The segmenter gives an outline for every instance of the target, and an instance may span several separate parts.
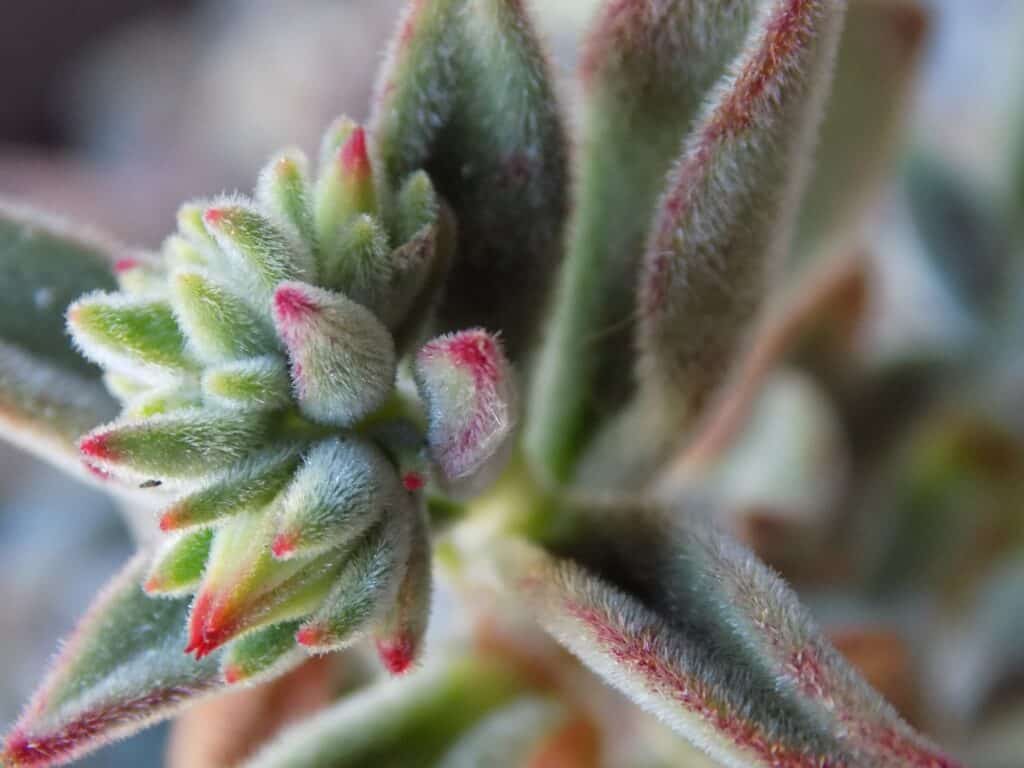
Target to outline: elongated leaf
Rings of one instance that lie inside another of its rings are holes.
[[[814,165],[801,208],[794,257],[811,258],[819,248],[832,248],[857,222],[883,178],[900,140],[912,84],[927,37],[929,14],[916,0],[850,0],[838,52],[832,93],[828,101]]]
[[[665,513],[654,508],[588,508],[579,512],[582,517],[572,543],[561,548],[575,559],[560,561],[536,549],[514,551],[502,559],[544,626],[602,675],[725,765],[773,765],[765,740],[797,766],[827,764],[854,766],[958,765],[907,726],[823,638],[788,586],[749,552],[708,524],[705,511]],[[645,552],[639,564],[635,552]]]
[[[214,657],[198,663],[180,651],[186,642],[187,599],[156,599],[148,597],[140,586],[148,561],[142,555],[128,564],[96,601],[58,657],[53,670],[3,744],[0,763],[11,768],[26,766],[37,767],[64,764],[112,740],[124,737],[157,720],[168,717],[190,700],[220,686],[219,661]]]
[[[521,3],[510,0],[429,0],[410,3],[380,80],[372,123],[378,166],[392,187],[397,188],[409,174],[424,168],[453,209],[458,223],[458,245],[445,300],[439,308],[441,332],[479,325],[502,334],[512,360],[521,361],[538,322],[537,304],[545,299],[558,258],[567,203],[567,157],[566,142],[545,61]]]
[[[83,292],[116,289],[112,266],[123,254],[118,246],[76,235],[70,227],[0,201],[0,422],[5,426],[5,437],[41,456],[68,466],[78,466],[74,441],[78,435],[115,415],[117,407],[100,382],[98,369],[81,358],[73,348],[64,330],[64,313],[67,305]]]
[[[649,242],[640,283],[638,343],[641,351],[639,369],[646,391],[673,404],[668,428],[677,431],[695,416],[708,397],[722,382],[769,287],[769,275],[788,247],[797,202],[802,191],[804,163],[800,159],[813,140],[827,92],[845,4],[839,0],[774,0],[763,3],[740,56],[708,105],[671,176]]]
[[[521,690],[522,684],[510,670],[497,661],[471,656],[432,665],[407,676],[377,685],[345,700],[330,710],[288,731],[276,742],[247,764],[245,768],[365,768],[417,768],[434,764],[462,731],[496,708],[507,702]]]
[[[527,440],[536,460],[559,479],[566,480],[574,461],[603,418],[620,407],[632,388],[633,335],[636,316],[636,279],[647,233],[665,177],[699,111],[704,98],[739,48],[757,0],[728,0],[712,3],[689,0],[647,0],[629,3],[606,2],[587,43],[582,69],[586,107],[577,203],[570,227],[569,251],[563,266],[551,332],[545,340],[544,355],[535,384],[536,408]]]

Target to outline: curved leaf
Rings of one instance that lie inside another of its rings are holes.
[[[416,0],[409,5],[381,76],[372,122],[378,166],[395,188],[411,173],[424,168],[454,212],[458,225],[457,252],[439,311],[440,332],[479,326],[501,334],[511,359],[520,363],[537,327],[537,303],[544,301],[559,258],[568,194],[567,145],[546,62],[521,2],[510,0]]]
[[[706,522],[705,511],[680,515],[652,508],[581,507],[572,546],[562,547],[575,560],[560,560],[537,549],[510,548],[501,559],[505,570],[545,627],[593,669],[726,765],[846,766],[852,767],[958,766],[911,729],[827,643],[788,587],[753,555]],[[634,553],[646,553],[639,564]]]
[[[130,562],[97,599],[59,655],[53,669],[2,746],[0,763],[10,768],[50,766],[67,763],[115,739],[129,735],[158,720],[168,717],[190,700],[222,686],[218,657],[214,656],[198,663],[181,652],[187,643],[186,624],[190,600],[149,598],[140,586],[149,560],[141,555]]]

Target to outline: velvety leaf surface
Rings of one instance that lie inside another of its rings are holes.
[[[812,144],[827,93],[845,5],[837,0],[775,0],[762,4],[739,56],[715,91],[672,174],[660,205],[645,258],[640,285],[638,342],[641,353],[639,372],[646,392],[669,403],[677,419],[665,418],[676,431],[692,418],[722,382],[771,284],[771,275],[787,249],[806,170],[801,154]]]
[[[544,626],[596,671],[725,765],[844,766],[958,766],[905,724],[823,638],[814,623],[782,580],[741,546],[715,529],[705,520],[706,510],[668,512],[640,507],[618,509],[595,506],[578,512],[586,522],[566,549],[575,560],[559,560],[536,549],[515,549],[501,560]],[[634,553],[646,553],[641,563]]]
[[[518,0],[416,0],[409,5],[381,75],[372,122],[378,166],[393,186],[418,169],[426,169],[442,197],[451,205],[458,223],[457,251],[439,313],[439,331],[449,331],[474,326],[501,333],[511,359],[520,363],[534,334],[562,246],[563,223],[568,204],[567,143],[545,60],[523,6]]]
[[[737,53],[757,4],[756,0],[726,0],[715,4],[693,0],[643,0],[605,3],[588,38],[581,67],[585,105],[576,206],[570,223],[568,251],[560,279],[558,298],[535,385],[535,410],[527,440],[538,463],[560,480],[566,480],[575,459],[603,418],[617,409],[632,389],[633,336],[637,310],[635,286],[646,237],[667,174],[709,91]]]
[[[158,599],[147,597],[141,586],[148,560],[141,556],[132,561],[102,593],[60,653],[51,672],[12,731],[6,736],[0,760],[6,767],[62,765],[116,738],[127,736],[156,720],[166,718],[192,699],[222,685],[218,659],[214,656],[198,663],[181,652],[185,642],[189,599]]]

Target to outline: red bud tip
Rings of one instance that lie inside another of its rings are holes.
[[[143,590],[148,594],[155,594],[160,592],[162,588],[161,582],[154,576],[148,579],[143,585]]]
[[[237,683],[245,679],[245,675],[242,669],[236,665],[228,665],[223,671],[223,679],[228,685]]]
[[[276,290],[274,297],[274,307],[277,317],[283,324],[299,322],[318,310],[315,303],[298,288],[284,284]]]
[[[366,142],[365,131],[361,126],[357,126],[341,148],[339,156],[342,168],[345,173],[361,176],[369,176],[371,171]]]
[[[275,558],[282,559],[286,558],[294,553],[297,543],[293,535],[283,533],[277,535],[274,539],[271,546],[271,551]]]
[[[211,594],[201,593],[195,599],[189,623],[189,643],[185,649],[185,653],[194,653],[197,660],[201,659],[220,647],[231,639],[236,629],[234,620],[223,607],[214,608]]]
[[[226,215],[226,211],[221,208],[209,208],[203,213],[203,218],[206,223],[212,226],[216,226],[220,225]]]
[[[1,758],[12,761],[11,765],[30,765],[37,760],[44,759],[49,756],[38,750],[23,732],[15,729],[7,738],[3,751],[0,755]]]
[[[320,645],[324,639],[324,633],[319,627],[313,626],[308,626],[299,629],[295,637],[296,642],[301,645],[307,647],[314,647]]]
[[[135,269],[141,265],[138,260],[131,258],[124,258],[116,261],[114,265],[114,269],[115,273],[120,274]]]
[[[412,666],[415,657],[412,640],[408,635],[404,634],[394,640],[379,640],[376,644],[377,653],[383,664],[390,674],[397,676],[402,675],[409,671]]]
[[[111,450],[108,444],[109,437],[109,433],[101,433],[88,435],[82,438],[79,444],[79,448],[82,454],[90,458],[105,460],[115,460],[116,456],[115,452]]]
[[[415,472],[406,472],[402,478],[402,482],[405,489],[411,492],[417,491],[423,488],[425,484],[425,479],[422,474]]]
[[[164,512],[161,516],[159,522],[159,527],[162,532],[170,532],[176,530],[178,523],[174,509]]]

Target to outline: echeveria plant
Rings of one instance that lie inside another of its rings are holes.
[[[581,57],[579,134],[573,141],[523,0],[413,0],[402,19],[381,75],[367,129],[342,117],[328,128],[316,159],[289,148],[268,161],[251,197],[232,195],[186,203],[159,253],[129,251],[12,206],[0,208],[0,411],[8,436],[108,489],[163,534],[140,538],[140,553],[96,600],[2,747],[4,766],[60,765],[219,691],[286,675],[313,655],[372,646],[392,681],[367,683],[310,722],[300,723],[245,763],[252,766],[469,766],[714,765],[789,768],[953,767],[960,764],[910,727],[831,644],[783,580],[735,537],[764,551],[765,515],[735,516],[740,499],[799,510],[819,499],[841,458],[808,465],[803,446],[833,444],[806,376],[771,377],[796,348],[834,379],[864,311],[865,264],[851,244],[892,140],[926,19],[914,3],[847,0],[607,0],[599,12]],[[587,668],[706,754],[650,750],[616,758],[597,702],[619,698],[591,681]],[[458,626],[425,645],[435,571],[454,587],[455,601],[433,621]],[[843,547],[817,524],[768,518],[800,547]],[[777,404],[788,438],[757,451],[758,430],[742,426]],[[553,653],[543,631],[572,654]]]

